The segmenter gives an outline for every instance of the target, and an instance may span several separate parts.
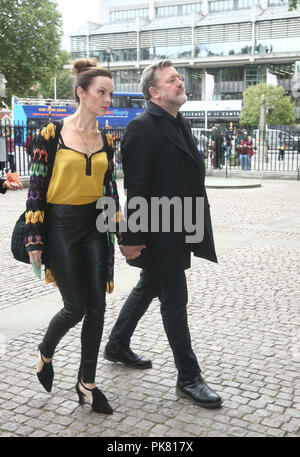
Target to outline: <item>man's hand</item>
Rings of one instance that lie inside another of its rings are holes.
[[[132,260],[139,256],[144,248],[146,248],[146,245],[130,246],[125,246],[121,244],[119,246],[124,257],[125,255],[126,260]]]

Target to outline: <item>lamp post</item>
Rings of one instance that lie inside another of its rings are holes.
[[[107,47],[105,51],[105,59],[106,57],[108,72],[109,70],[109,66],[111,59],[112,49],[109,47]]]
[[[268,148],[266,134],[266,115],[265,98],[264,94],[262,94],[261,101],[261,107],[259,125],[259,153],[263,159],[263,160],[267,164],[269,160],[268,155]]]

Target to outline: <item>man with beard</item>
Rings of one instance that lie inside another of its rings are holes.
[[[188,295],[185,270],[190,268],[191,251],[196,255],[217,263],[210,217],[209,206],[204,185],[205,173],[204,163],[193,140],[190,127],[179,112],[179,108],[187,99],[181,76],[170,61],[165,60],[149,66],[144,70],[141,82],[144,96],[149,103],[145,111],[128,125],[121,144],[124,176],[124,187],[127,191],[127,203],[137,197],[145,199],[150,209],[154,198],[179,198],[184,207],[187,197],[192,200],[191,214],[192,220],[201,219],[203,229],[201,241],[191,242],[187,237],[186,225],[179,231],[174,229],[176,215],[169,213],[170,230],[166,232],[162,228],[166,215],[163,208],[156,219],[149,209],[147,230],[132,231],[128,223],[127,232],[123,232],[120,248],[128,263],[142,268],[140,280],[127,299],[112,330],[103,356],[110,361],[117,362],[136,368],[151,368],[152,364],[151,360],[133,352],[130,347],[130,339],[139,321],[155,297],[159,297],[164,328],[173,353],[178,375],[176,391],[181,396],[188,398],[198,405],[206,408],[219,407],[222,402],[220,396],[209,388],[200,375],[201,371],[196,357],[192,349],[187,317],[187,305]],[[200,215],[195,209],[196,197],[202,197],[204,208]],[[127,204],[127,221],[134,212]],[[184,209],[179,217],[184,219]],[[153,231],[153,226],[160,227]]]

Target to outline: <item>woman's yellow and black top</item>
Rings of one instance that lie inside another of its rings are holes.
[[[104,147],[90,156],[65,146],[62,137],[60,137],[59,148],[56,154],[52,175],[47,194],[47,203],[57,204],[82,205],[91,203],[103,196],[104,177],[108,167],[108,163],[107,154]]]
[[[121,218],[118,192],[115,178],[113,156],[113,143],[111,135],[101,130],[104,148],[88,157],[83,153],[69,149],[63,144],[58,148],[60,134],[63,124],[63,120],[56,120],[47,124],[34,139],[32,163],[30,171],[30,180],[25,217],[25,245],[27,252],[35,250],[42,250],[45,266],[46,282],[55,282],[49,264],[47,253],[47,246],[44,235],[44,226],[45,212],[47,203],[74,204],[78,205],[92,203],[103,196],[112,198],[115,202],[116,212],[115,220],[118,222]],[[115,234],[107,231],[108,251],[107,276],[107,292],[111,293],[113,289],[114,257],[114,234],[120,240],[117,223],[117,229]]]

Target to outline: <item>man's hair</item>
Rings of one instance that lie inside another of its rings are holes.
[[[173,66],[173,63],[169,60],[162,60],[158,62],[150,65],[145,68],[142,75],[141,80],[142,91],[144,96],[145,100],[148,101],[151,99],[151,95],[149,92],[149,88],[152,87],[156,87],[157,81],[157,71],[161,70],[165,68]]]

